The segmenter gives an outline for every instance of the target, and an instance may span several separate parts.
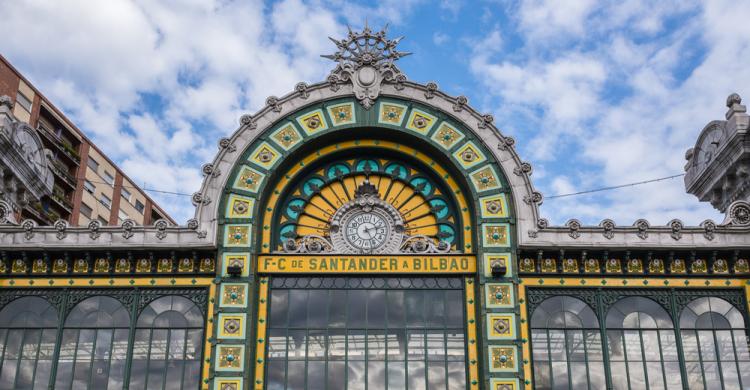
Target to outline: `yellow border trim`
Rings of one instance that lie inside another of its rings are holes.
[[[280,197],[285,187],[299,178],[293,177],[308,165],[325,156],[338,151],[362,147],[378,147],[391,150],[395,150],[414,157],[433,169],[445,182],[448,188],[459,188],[457,183],[440,164],[434,161],[427,155],[413,148],[390,141],[366,139],[364,140],[354,140],[328,145],[296,162],[282,177],[290,177],[285,180],[279,180],[268,198],[261,200],[261,205],[269,205],[263,212],[262,237],[260,253],[268,254],[272,251],[271,239],[272,231],[268,227],[272,226],[273,205],[280,204]],[[453,193],[457,200],[463,228],[472,227],[468,204],[463,192]],[[473,233],[469,231],[464,236],[464,245],[470,245],[469,253],[476,249],[473,242]]]
[[[526,389],[533,389],[533,383],[530,344],[530,319],[527,312],[526,289],[530,287],[576,287],[583,288],[587,287],[596,288],[706,288],[744,288],[747,299],[750,303],[750,289],[745,280],[735,279],[703,279],[669,278],[596,278],[589,277],[583,278],[574,278],[570,277],[558,278],[546,277],[542,278],[526,277],[520,279],[518,293],[520,307],[521,329],[521,338],[526,341],[522,344],[522,355],[523,369]]]
[[[478,353],[477,349],[478,339],[477,340],[476,313],[475,306],[476,302],[474,277],[466,277],[465,282],[466,310],[467,330],[468,361],[469,367],[469,389],[475,389],[479,388],[478,361]]]
[[[264,374],[267,339],[266,335],[268,298],[268,289],[269,277],[259,277],[258,308],[258,318],[256,326],[256,340],[255,381],[253,385],[254,389],[261,390],[265,389]]]

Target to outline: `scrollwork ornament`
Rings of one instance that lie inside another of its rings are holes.
[[[437,83],[433,82],[428,82],[426,85],[426,90],[424,94],[425,98],[429,100],[430,99],[434,98],[435,94],[435,93],[438,89],[438,87]]]
[[[668,225],[670,227],[671,231],[671,232],[670,236],[675,240],[680,240],[682,237],[682,230],[684,226],[684,225],[681,220],[676,219],[671,220]]]
[[[524,196],[523,201],[528,204],[532,204],[541,205],[543,201],[543,196],[540,192],[536,191],[533,191],[530,196],[528,195]]]
[[[188,220],[186,224],[187,228],[191,230],[197,230],[199,226],[199,222],[197,219],[193,218],[192,218]]]
[[[157,230],[156,237],[160,240],[164,239],[167,235],[167,231],[166,231],[169,224],[166,220],[162,219],[158,219],[154,224],[154,225]]]
[[[580,237],[580,233],[581,223],[576,219],[572,219],[567,222],[566,222],[565,226],[568,227],[569,231],[568,235],[572,238],[576,239]]]
[[[716,223],[712,220],[708,219],[702,222],[701,222],[700,226],[704,228],[704,232],[703,234],[706,239],[710,241],[714,239],[715,237]]]
[[[614,236],[615,222],[610,219],[606,219],[601,222],[599,226],[603,228],[603,236],[608,239],[612,239]]]
[[[30,219],[26,219],[22,221],[21,226],[23,229],[25,233],[25,239],[27,240],[31,240],[34,236],[34,231],[33,231],[36,226],[36,222]]]
[[[283,244],[284,251],[290,253],[298,253],[302,254],[311,253],[332,253],[334,250],[333,244],[326,238],[318,235],[308,235],[296,240],[293,238],[288,238]]]
[[[203,205],[209,204],[211,202],[210,198],[203,196],[203,194],[199,192],[197,192],[192,195],[191,199],[192,203],[194,206]]]
[[[644,219],[639,219],[635,221],[634,225],[638,230],[637,235],[640,239],[644,240],[649,237],[648,236],[648,230],[650,227],[650,225],[648,221]]]
[[[400,251],[402,253],[425,254],[433,254],[448,253],[451,248],[450,244],[443,241],[436,242],[432,239],[423,235],[418,235],[406,238],[401,246]]]
[[[515,175],[520,176],[525,175],[523,174],[531,175],[532,171],[532,167],[530,163],[526,162],[522,162],[519,166],[515,167],[513,171]]]
[[[100,229],[102,225],[102,223],[98,220],[93,220],[89,222],[88,227],[89,231],[89,235],[92,240],[97,240],[100,236]]]
[[[0,224],[6,224],[11,222],[11,220],[12,208],[10,204],[4,201],[0,201]]]
[[[279,100],[276,96],[269,96],[266,100],[266,105],[270,107],[274,112],[278,113],[282,111],[282,107]]]
[[[742,200],[731,203],[728,209],[724,223],[725,225],[727,224],[735,226],[745,226],[750,225],[750,203]]]
[[[295,89],[299,94],[300,92],[300,97],[304,100],[308,98],[309,98],[308,85],[304,82],[300,82],[295,85]]]
[[[513,147],[515,143],[515,139],[511,137],[502,137],[501,141],[498,144],[498,150],[505,151],[510,149],[513,148]]]
[[[403,74],[399,74],[394,77],[393,84],[394,82],[394,88],[399,91],[403,90],[405,87],[404,83],[405,83],[407,79],[405,75]]]
[[[465,96],[461,95],[457,97],[456,97],[454,101],[454,103],[452,107],[454,112],[461,112],[465,108],[468,103],[468,98]]]
[[[494,122],[494,118],[495,117],[490,114],[485,114],[481,116],[480,120],[477,125],[479,129],[484,129],[490,126]]]
[[[58,240],[62,240],[63,239],[67,236],[67,232],[66,231],[68,227],[68,225],[67,221],[60,219],[53,224],[53,226],[56,231],[56,236]]]
[[[257,128],[257,124],[254,119],[252,115],[248,114],[246,114],[241,116],[240,121],[240,125],[244,126],[250,130],[254,130]]]
[[[327,82],[328,80],[330,90],[333,92],[338,92],[340,88],[340,84],[341,80],[338,76],[332,74],[327,77]]]
[[[236,151],[236,147],[231,141],[229,138],[221,138],[219,141],[218,145],[220,149],[226,150],[227,152],[231,153]]]
[[[218,177],[221,173],[222,172],[211,163],[207,163],[202,166],[201,170],[204,176]]]
[[[124,239],[129,239],[134,235],[133,230],[136,224],[134,220],[130,219],[125,219],[122,223],[121,227],[123,231],[122,235]]]

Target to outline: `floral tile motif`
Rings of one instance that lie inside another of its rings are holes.
[[[486,319],[487,323],[486,326],[488,333],[488,339],[493,340],[511,340],[515,338],[516,331],[515,328],[515,318],[514,314],[508,313],[488,313]]]
[[[283,149],[287,151],[302,141],[302,136],[295,127],[292,123],[288,123],[281,127],[272,133],[270,137],[273,141]]]
[[[513,372],[517,371],[517,346],[492,345],[488,347],[489,366],[491,372]]]
[[[223,256],[222,272],[222,276],[229,276],[228,271],[228,266],[239,266],[242,270],[240,276],[245,277],[249,276],[249,260],[250,256],[246,253],[224,253]]]
[[[338,104],[327,107],[327,110],[331,119],[333,122],[333,126],[338,126],[343,125],[352,124],[356,123],[356,115],[355,108],[353,103],[345,103],[341,104]]]
[[[491,165],[487,165],[474,171],[470,175],[471,181],[477,192],[483,192],[497,189],[501,188],[501,184],[499,180],[499,177]]]
[[[323,114],[322,110],[318,109],[311,112],[301,115],[297,117],[297,121],[302,128],[304,132],[308,135],[314,134],[324,130],[328,129],[328,125]]]
[[[487,308],[514,308],[514,291],[513,284],[509,283],[487,283],[485,286],[485,300]]]
[[[485,277],[493,277],[491,270],[493,265],[498,264],[506,268],[506,273],[501,277],[508,277],[512,276],[513,272],[513,263],[511,260],[511,255],[508,253],[485,253],[483,256],[483,268]]]
[[[490,390],[518,390],[521,388],[518,379],[498,378],[493,378],[490,382]]]
[[[379,123],[392,125],[401,126],[404,119],[407,108],[406,106],[394,103],[381,102],[379,105],[379,112],[378,119]]]
[[[506,194],[499,194],[480,198],[480,214],[482,218],[504,218],[508,217]]]
[[[272,168],[280,159],[281,153],[272,146],[266,142],[262,142],[261,144],[257,146],[250,156],[249,161],[259,166],[268,170]]]
[[[243,167],[240,173],[237,177],[233,186],[236,189],[257,193],[265,177],[265,175],[249,167]]]
[[[215,380],[214,390],[243,390],[243,378],[239,377],[216,377]]]
[[[219,345],[216,350],[216,371],[242,371],[244,366],[244,359],[245,349],[244,345]]]
[[[219,306],[222,307],[243,308],[247,307],[247,284],[243,283],[221,283],[220,302]]]
[[[487,223],[482,225],[482,239],[484,247],[510,247],[509,224],[493,224]]]
[[[219,328],[218,337],[225,339],[244,339],[245,335],[246,313],[220,313],[218,319]]]
[[[227,208],[225,214],[226,218],[251,218],[253,210],[254,200],[253,198],[248,197],[235,194],[231,194],[228,199],[227,204]]]
[[[471,140],[458,149],[453,155],[454,159],[465,169],[471,168],[485,161],[486,161],[486,157],[479,148]]]
[[[225,236],[224,245],[230,247],[250,247],[250,225],[226,225],[226,231]]]
[[[454,146],[459,142],[465,138],[464,134],[451,125],[446,122],[442,122],[438,128],[438,130],[432,135],[431,139],[437,143],[442,147],[447,150],[451,149]]]
[[[416,109],[412,109],[406,127],[411,130],[424,135],[428,134],[434,125],[437,119],[436,117],[420,110]]]

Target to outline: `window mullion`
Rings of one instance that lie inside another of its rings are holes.
[[[35,356],[34,365],[32,375],[32,389],[34,386],[34,379],[36,375],[36,372],[39,361],[39,355],[41,351],[42,346],[42,342],[45,328],[40,328],[39,331],[39,340],[36,353]]]
[[[738,381],[740,385],[741,390],[742,389],[744,385],[742,379],[742,373],[740,370],[739,363],[739,359],[737,355],[737,351],[736,344],[734,340],[734,333],[735,329],[734,328],[730,328],[729,333],[730,331],[730,338],[732,342],[732,348],[734,361],[735,367],[736,365]]]
[[[584,362],[586,370],[587,388],[590,390],[591,388],[590,370],[588,358],[588,354],[586,334],[587,333],[585,328],[581,328],[582,344],[583,344],[584,354]]]
[[[145,388],[148,389],[149,388],[148,383],[150,377],[151,376],[147,374],[150,372],[151,355],[153,344],[153,326],[148,329],[149,334],[148,341],[149,339],[149,344],[147,353],[146,358],[146,367],[145,374],[146,372],[145,384]]]
[[[677,311],[676,297],[673,289],[669,291],[671,305],[670,306],[671,315],[674,326],[675,342],[677,349],[678,359],[678,363],[680,370],[683,389],[688,389],[689,384],[688,379],[686,363],[682,341],[681,330],[679,320],[679,313]]]
[[[596,290],[596,299],[597,307],[596,313],[600,328],[600,345],[601,343],[605,380],[605,381],[608,390],[613,388],[613,381],[611,375],[611,371],[609,353],[609,346],[605,318],[606,313],[604,312],[602,298],[602,294],[603,290],[600,288]]]
[[[133,293],[134,299],[130,309],[130,322],[128,330],[128,341],[125,357],[125,367],[123,377],[123,390],[129,390],[131,369],[134,349],[134,344],[137,322],[137,305],[134,303],[140,301],[140,290],[136,287]]]
[[[74,382],[76,365],[77,361],[80,339],[80,329],[75,329],[76,335],[76,341],[75,348],[73,352],[73,357],[70,381],[68,388],[72,388]]]
[[[642,364],[644,375],[644,382],[647,389],[650,389],[650,385],[648,373],[648,368],[643,340],[643,328],[640,327],[640,320],[639,325],[638,331],[642,360]]]
[[[662,346],[661,339],[661,329],[657,327],[656,333],[660,359],[660,362],[662,370],[662,381],[664,385],[664,389],[668,388],[666,380],[666,369],[664,361]]]
[[[554,383],[555,382],[552,362],[552,350],[550,334],[549,329],[545,329],[547,336],[546,344],[549,368],[550,388],[555,388]]]
[[[169,352],[171,345],[171,341],[172,329],[166,329],[167,334],[166,335],[166,343],[164,353],[164,369],[162,375],[162,390],[166,389],[166,383],[168,366],[169,358]]]
[[[700,332],[698,332],[696,328],[694,331],[696,338],[697,348],[699,359],[700,368],[702,373],[701,377],[703,384],[703,385],[704,390],[707,386],[706,387],[705,373],[705,369],[703,363],[701,347]]]
[[[99,329],[95,328],[93,328],[94,336],[91,348],[91,359],[89,363],[89,370],[90,370],[88,383],[88,387],[90,388],[92,384],[94,375],[93,369],[95,360],[95,352],[99,334]]]
[[[562,330],[563,336],[563,349],[565,352],[566,357],[567,375],[568,388],[572,390],[572,375],[570,358],[570,352],[568,346],[568,330],[567,326]]]
[[[720,354],[718,342],[718,337],[717,339],[715,328],[711,330],[711,334],[714,342],[714,351],[716,359],[716,365],[718,370],[718,374],[722,389],[725,389],[723,374],[723,370],[721,364]],[[739,376],[739,371],[738,374]]]
[[[629,365],[628,353],[628,349],[626,344],[625,329],[623,329],[625,328],[621,329],[621,339],[623,347],[623,356],[625,364],[625,370],[628,389],[632,388],[630,384]]]
[[[15,377],[13,380],[13,384],[12,389],[14,389],[17,387],[17,383],[19,376],[20,369],[23,358],[23,352],[24,344],[26,339],[27,329],[22,329],[22,333],[21,340],[19,346],[18,356],[16,364]]]

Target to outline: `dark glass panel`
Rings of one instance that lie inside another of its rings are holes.
[[[271,328],[268,333],[268,348],[267,359],[285,359],[287,347],[286,348],[287,335],[285,329],[281,329]]]
[[[49,304],[45,299],[38,297],[23,297],[13,301],[4,307],[0,313],[0,327],[5,328],[53,328],[57,327],[58,317],[56,309]]]
[[[293,360],[304,360],[306,356],[306,347],[307,335],[305,330],[289,330],[287,339],[288,359]]]
[[[367,293],[367,326],[370,328],[384,328],[386,325],[386,302],[385,291],[381,290],[369,290]]]
[[[408,390],[426,390],[426,367],[424,361],[409,361],[407,366],[408,374]]]
[[[105,296],[95,296],[84,300],[77,304],[68,315],[65,321],[65,327],[129,327],[130,323],[130,315],[126,308],[117,300],[111,297]]]
[[[330,290],[330,300],[331,304],[329,306],[330,311],[329,320],[329,327],[346,327],[347,312],[346,312],[348,305],[343,303],[347,302],[347,290]]]
[[[307,390],[325,390],[325,378],[326,370],[324,361],[309,361],[307,368]]]
[[[327,323],[328,303],[328,290],[309,290],[308,305],[308,321],[307,326],[315,328],[325,327]]]
[[[328,367],[326,383],[326,390],[344,390],[346,383],[346,367],[344,362],[333,361],[328,363]]]
[[[364,390],[366,383],[365,371],[366,363],[363,361],[350,361],[347,366],[347,384],[348,382],[347,390]]]
[[[269,326],[273,327],[280,326],[287,326],[288,302],[288,290],[275,290],[271,292]]]
[[[366,312],[367,290],[349,290],[348,293],[347,305],[348,315],[348,321],[347,326],[350,328],[364,328],[366,325]]]
[[[305,361],[291,361],[288,363],[287,382],[286,390],[304,390],[305,376],[306,371],[305,368]]]
[[[462,390],[466,388],[466,374],[465,365],[464,361],[456,361],[454,362],[449,362],[447,366],[448,374],[448,390]]]
[[[367,380],[367,390],[385,390],[386,381],[386,363],[383,361],[368,361]]]
[[[445,303],[444,292],[440,290],[429,290],[424,292],[425,312],[425,322],[427,327],[443,327],[446,321],[447,314],[445,308]]]
[[[273,360],[268,362],[267,367],[267,374],[266,381],[268,389],[283,389],[285,386],[285,361],[279,361]]]
[[[407,290],[405,293],[405,304],[407,319],[407,327],[424,327],[424,309],[425,311],[424,295],[422,291]]]
[[[428,362],[428,374],[427,385],[429,390],[436,389],[446,389],[447,383],[447,376],[445,371],[445,367],[444,363],[440,362]]]
[[[401,390],[406,389],[405,365],[405,361],[388,361],[388,390]]]
[[[387,297],[387,314],[388,326],[394,328],[404,327],[406,315],[404,308],[404,291],[400,290],[395,291],[386,291]]]

